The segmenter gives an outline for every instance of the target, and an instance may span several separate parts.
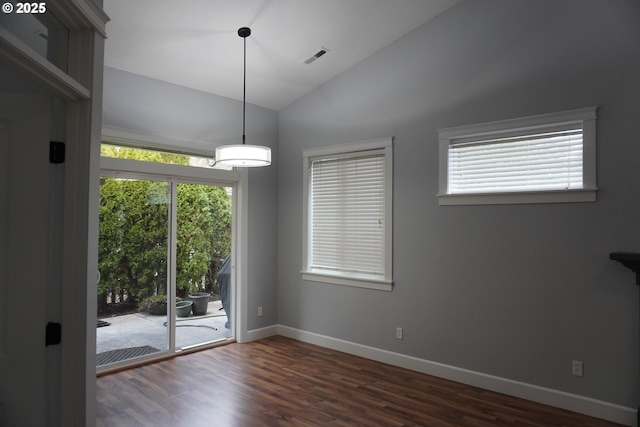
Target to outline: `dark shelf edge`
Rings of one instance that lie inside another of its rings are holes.
[[[636,273],[636,285],[640,286],[640,253],[632,252],[613,252],[609,254],[609,259],[621,262],[624,266],[630,269]],[[637,411],[637,425],[640,427],[640,406]]]
[[[636,285],[640,286],[640,253],[636,252],[612,252],[608,257],[612,260],[618,261],[631,270],[636,273]]]

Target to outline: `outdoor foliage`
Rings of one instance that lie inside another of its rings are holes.
[[[177,234],[177,295],[184,298],[190,293],[203,291],[212,292],[218,292],[215,275],[226,257],[230,254],[231,240],[231,202],[230,197],[225,188],[202,185],[178,184],[177,189],[178,196],[177,217],[178,221]]]
[[[98,285],[98,306],[103,309],[115,301],[139,302],[150,296],[166,295],[170,198],[169,183],[160,181],[146,181],[112,178],[104,178],[101,183],[99,245],[99,267],[101,279]],[[201,291],[216,292],[215,274],[223,261],[230,253],[231,237],[231,198],[225,188],[203,185],[177,184],[177,293],[178,297],[186,297],[189,293]],[[103,154],[115,157],[179,164],[188,164],[188,157],[184,156],[113,147],[103,147]]]

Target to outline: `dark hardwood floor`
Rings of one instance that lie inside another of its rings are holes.
[[[103,376],[97,379],[97,426],[184,426],[188,427],[213,426],[391,426],[545,426],[575,426],[610,427],[616,424],[376,362],[282,337],[272,337],[247,344],[231,344]]]

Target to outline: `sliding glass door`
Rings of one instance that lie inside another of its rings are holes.
[[[232,320],[231,242],[232,230],[232,187],[187,182],[178,176],[156,181],[156,177],[137,173],[135,179],[122,174],[115,173],[101,178],[97,346],[97,366],[122,366],[133,359],[159,352],[172,352],[233,339]]]
[[[230,320],[231,314],[230,301],[227,297],[230,293],[230,271],[228,267],[231,253],[231,239],[232,191],[231,187],[178,183],[176,189],[177,198],[176,233],[176,349],[185,349],[208,343],[231,338]]]
[[[100,186],[99,251],[98,313],[97,367],[169,349],[167,297],[169,290],[169,239],[171,206],[170,187],[169,182],[103,177]]]

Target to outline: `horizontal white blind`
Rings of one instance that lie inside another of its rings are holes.
[[[500,192],[583,189],[583,140],[582,129],[573,129],[505,138],[456,143],[455,141],[449,146],[448,175],[448,194]]]
[[[323,271],[336,274],[353,274],[385,278],[385,167],[384,154],[375,154],[352,157],[312,160],[310,173],[311,183],[310,201],[311,205],[311,239],[310,270],[315,271]]]

